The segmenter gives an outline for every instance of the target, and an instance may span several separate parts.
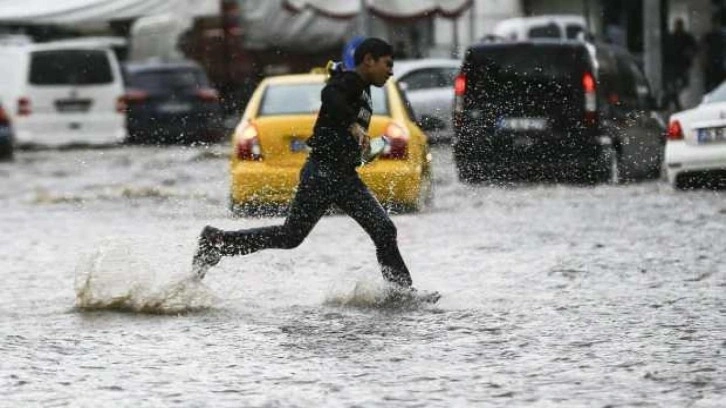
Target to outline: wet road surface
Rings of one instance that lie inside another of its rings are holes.
[[[386,307],[375,303],[382,286],[371,242],[352,220],[342,216],[326,216],[302,245],[290,251],[270,250],[239,258],[225,259],[200,283],[189,278],[189,264],[196,236],[205,223],[229,229],[281,223],[282,218],[234,219],[228,212],[227,147],[217,146],[18,152],[16,162],[0,164],[2,296],[0,300],[0,388],[4,390],[0,406],[555,406],[726,407],[726,193],[709,191],[677,192],[661,181],[628,185],[587,187],[556,184],[521,184],[504,188],[484,185],[468,186],[457,182],[449,148],[435,147],[436,194],[434,208],[421,214],[395,215],[401,249],[417,287],[442,291],[443,299],[435,306]]]

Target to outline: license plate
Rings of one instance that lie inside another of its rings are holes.
[[[301,139],[292,139],[290,142],[290,151],[292,152],[296,152],[307,151],[308,147],[305,141]]]
[[[180,113],[187,112],[191,110],[191,104],[187,103],[175,103],[169,102],[171,103],[164,103],[159,105],[158,110],[165,113]]]
[[[547,118],[531,117],[511,117],[507,118],[500,118],[498,125],[499,129],[518,131],[540,131],[548,129],[549,125]]]
[[[91,105],[91,100],[56,100],[55,102],[56,110],[59,112],[67,113],[84,112],[88,111]]]
[[[697,130],[697,135],[698,143],[703,143],[722,142],[726,141],[726,128],[722,127],[713,127],[709,128],[701,128]]]

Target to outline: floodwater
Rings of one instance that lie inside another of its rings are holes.
[[[400,407],[405,406],[726,407],[726,193],[709,191],[675,192],[663,181],[627,185],[587,187],[552,184],[524,184],[507,187],[467,186],[457,181],[449,148],[435,147],[436,195],[434,208],[422,214],[394,215],[402,251],[418,288],[439,290],[444,296],[435,306],[391,306],[377,302],[382,289],[372,244],[353,221],[343,216],[326,216],[302,245],[294,250],[266,250],[246,257],[226,258],[201,283],[190,279],[189,266],[197,233],[206,223],[229,229],[280,223],[282,218],[235,219],[227,212],[228,178],[225,146],[206,147],[131,148],[18,152],[16,162],[0,164],[1,279],[0,314],[0,406],[197,406],[234,407],[319,406]]]

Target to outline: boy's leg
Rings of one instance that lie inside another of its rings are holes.
[[[282,225],[223,232],[221,251],[223,255],[243,255],[267,248],[294,248],[300,244],[324,214],[331,204],[329,181],[321,173],[316,163],[307,163],[301,173],[301,180],[285,221]]]
[[[392,283],[405,287],[411,287],[412,281],[409,272],[399,252],[397,241],[397,231],[395,226],[385,210],[364,184],[356,175],[347,179],[338,186],[339,191],[334,202],[342,210],[356,221],[368,234],[375,243],[377,259],[381,267],[384,279]]]
[[[210,227],[205,227],[200,238],[199,248],[193,262],[198,275],[202,277],[208,268],[219,262],[221,256],[243,255],[267,248],[293,248],[300,244],[331,205],[330,183],[318,170],[317,165],[307,163],[301,174],[301,180],[290,208],[289,213],[283,225],[264,227],[234,231],[225,231]]]

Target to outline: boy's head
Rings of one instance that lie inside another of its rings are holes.
[[[356,70],[365,80],[371,84],[379,87],[383,86],[388,78],[393,75],[393,47],[385,41],[377,38],[367,38],[358,45],[354,52],[354,62],[356,66]]]

